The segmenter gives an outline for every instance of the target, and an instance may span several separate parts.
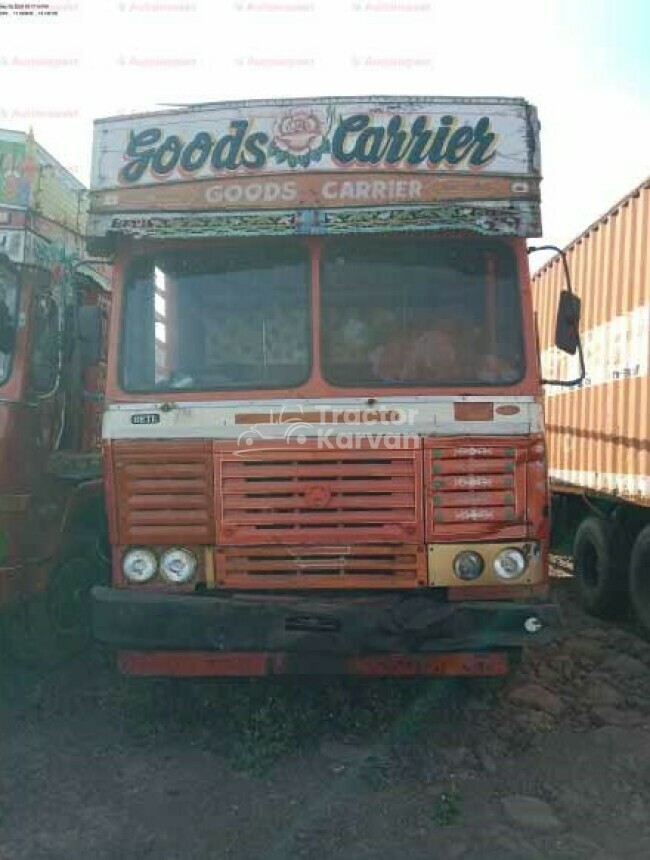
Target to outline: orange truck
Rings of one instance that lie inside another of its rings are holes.
[[[525,238],[540,234],[537,112],[522,99],[482,99],[369,97],[219,103],[95,121],[88,249],[111,260],[115,273],[103,433],[105,480],[113,565],[111,585],[92,589],[93,630],[97,638],[115,649],[122,672],[149,675],[251,675],[293,673],[352,673],[362,675],[498,675],[526,642],[548,642],[559,624],[557,608],[547,597],[548,500],[541,385]]]
[[[564,258],[584,303],[583,337],[587,375],[580,387],[573,390],[547,389],[546,410],[552,496],[553,550],[574,558],[574,568],[584,606],[592,613],[606,617],[620,612],[630,604],[645,633],[650,634],[650,212],[650,179],[646,179],[575,239],[562,254],[551,259],[533,277],[534,302],[539,316],[543,375],[576,375],[577,359],[560,352],[553,346],[553,304],[563,281]]]
[[[59,659],[80,648],[89,638],[88,592],[102,566],[97,550],[104,534],[99,436],[101,415],[107,321],[110,304],[108,267],[87,261],[85,250],[86,189],[28,134],[0,129],[0,621],[5,645],[16,656],[31,659]]]

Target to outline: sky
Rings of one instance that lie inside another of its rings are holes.
[[[442,2],[436,0],[102,0],[40,0],[32,5],[57,14],[23,17],[10,10],[0,20],[0,128],[33,129],[37,140],[85,183],[89,181],[93,118],[158,109],[163,105],[250,98],[326,95],[371,95],[521,96],[537,105],[541,122],[543,239],[550,244],[565,245],[650,174],[650,4],[642,0],[517,0]]]

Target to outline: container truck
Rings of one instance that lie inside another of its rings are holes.
[[[100,347],[107,331],[110,271],[103,263],[91,264],[85,252],[86,189],[34,140],[32,133],[0,130],[0,622],[4,644],[17,657],[53,661],[69,655],[89,640],[88,591],[103,567],[97,553],[104,522],[99,439],[105,357]]]
[[[581,386],[573,389],[549,388],[546,392],[546,414],[552,495],[553,547],[559,553],[572,556],[582,602],[590,612],[604,617],[621,612],[630,602],[644,632],[650,634],[650,383],[649,369],[650,327],[650,179],[642,183],[595,222],[565,249],[564,256],[583,306],[583,336],[586,376]],[[563,257],[555,256],[533,276],[533,295],[539,321],[543,376],[576,373],[576,358],[559,352],[552,344],[553,303],[563,279]]]
[[[251,675],[289,673],[422,674],[503,674],[524,643],[550,641],[560,623],[557,608],[547,597],[548,500],[541,386],[525,238],[540,234],[538,119],[534,108],[522,99],[366,97],[214,103],[95,121],[88,250],[111,259],[115,273],[103,433],[105,485],[113,563],[111,584],[92,589],[93,629],[97,638],[115,649],[122,672],[153,675]]]

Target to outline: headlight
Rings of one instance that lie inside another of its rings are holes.
[[[519,578],[524,572],[527,566],[527,558],[521,550],[514,548],[508,548],[501,551],[494,559],[494,572],[498,578],[505,580],[513,580]]]
[[[148,581],[154,577],[158,566],[155,554],[150,550],[142,548],[135,548],[128,551],[124,556],[122,562],[122,569],[126,578],[132,582],[137,583],[143,583]]]
[[[175,584],[181,584],[189,581],[195,573],[197,566],[197,560],[195,556],[191,551],[181,548],[175,548],[166,551],[162,556],[160,562],[160,571],[163,577],[168,581]]]
[[[470,581],[474,580],[480,577],[484,568],[484,562],[482,557],[478,552],[466,550],[461,552],[456,555],[453,561],[453,567],[455,575],[461,580]]]

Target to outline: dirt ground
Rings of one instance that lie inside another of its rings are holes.
[[[96,651],[46,676],[4,665],[2,683],[2,777],[0,857],[4,860],[180,860],[331,858],[478,860],[646,860],[650,855],[650,646],[626,626],[607,625],[586,617],[576,607],[570,578],[555,583],[567,620],[567,638],[547,650],[527,653],[518,672],[506,681],[330,681],[292,680],[177,682],[125,679],[116,674],[107,655]]]

